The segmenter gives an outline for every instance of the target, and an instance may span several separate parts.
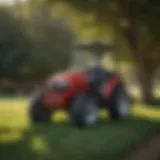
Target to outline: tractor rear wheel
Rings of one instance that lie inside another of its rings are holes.
[[[109,111],[111,119],[117,120],[120,119],[125,119],[129,117],[132,104],[130,99],[124,87],[125,86],[117,86],[111,98],[111,102],[109,104]]]

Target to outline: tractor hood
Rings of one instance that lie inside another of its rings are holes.
[[[73,98],[75,96],[79,93],[86,91],[88,88],[88,81],[85,72],[69,71],[68,72],[64,72],[56,74],[52,76],[48,79],[46,84],[44,88],[45,94],[46,92],[43,103],[48,107],[57,107],[68,106],[69,99]]]
[[[67,82],[76,84],[79,83],[77,84],[82,83],[88,83],[87,77],[85,72],[83,71],[65,71],[67,72],[63,72],[56,74],[52,75],[48,80],[47,78],[47,83],[48,85],[51,84],[59,82]]]

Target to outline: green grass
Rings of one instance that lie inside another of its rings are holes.
[[[146,113],[149,114],[149,109],[144,112],[145,114],[140,114],[147,120],[140,119],[135,118],[136,113],[140,117],[137,113],[138,107],[134,112],[134,117],[122,122],[123,121],[114,122],[109,120],[101,121],[100,125],[96,128],[90,129],[83,129],[81,130],[74,127],[69,123],[45,125],[32,126],[29,122],[27,116],[27,99],[20,98],[18,99],[4,99],[0,99],[0,160],[74,160],[72,159],[81,160],[99,160],[97,159],[118,160],[126,153],[132,150],[138,142],[144,139],[150,135],[154,130],[157,125],[157,122],[149,120],[147,116],[145,117]],[[156,116],[157,112],[152,110],[152,117]],[[142,113],[143,106],[138,111]]]
[[[152,130],[153,124],[146,121],[129,120],[125,122],[108,122],[101,124],[101,126],[95,129],[79,130],[70,126],[66,125],[56,125],[46,126],[32,127],[22,131],[20,128],[11,128],[1,133],[7,134],[11,136],[18,134],[22,134],[19,140],[1,143],[0,148],[0,159],[7,160],[26,160],[31,159],[38,160],[42,159],[47,160],[55,159],[56,160],[66,160],[75,159],[79,160],[83,159],[87,160],[90,159],[94,160],[99,159],[106,159],[112,160],[117,159],[121,156],[136,143],[148,134],[148,130]]]

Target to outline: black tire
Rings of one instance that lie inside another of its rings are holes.
[[[30,106],[29,111],[29,116],[32,123],[46,122],[50,123],[48,122],[51,122],[52,112],[51,110],[48,110],[44,108],[41,102],[41,98],[43,98],[39,95],[35,95],[32,99],[29,108]]]
[[[110,118],[114,120],[126,119],[127,118],[130,116],[130,112],[131,106],[132,104],[128,95],[126,91],[124,86],[122,85],[120,85],[116,87],[112,96],[109,104],[109,108],[108,108],[109,110]]]
[[[86,128],[95,126],[97,123],[99,114],[99,110],[97,105],[96,103],[91,97],[87,96],[88,95],[84,93],[82,94],[81,94],[74,99],[72,104],[71,111],[71,118],[74,124],[81,128]],[[87,116],[90,114],[91,117],[92,116],[92,118],[90,117],[90,120],[89,120],[89,116],[88,118],[88,120],[87,121]],[[87,114],[87,110],[88,111],[88,115]]]

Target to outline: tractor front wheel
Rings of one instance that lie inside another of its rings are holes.
[[[41,102],[41,98],[43,98],[39,95],[35,95],[32,99],[29,108],[30,106],[29,111],[29,115],[30,119],[33,123],[44,122],[51,122],[52,112],[51,110],[47,110],[46,107],[45,109]]]

